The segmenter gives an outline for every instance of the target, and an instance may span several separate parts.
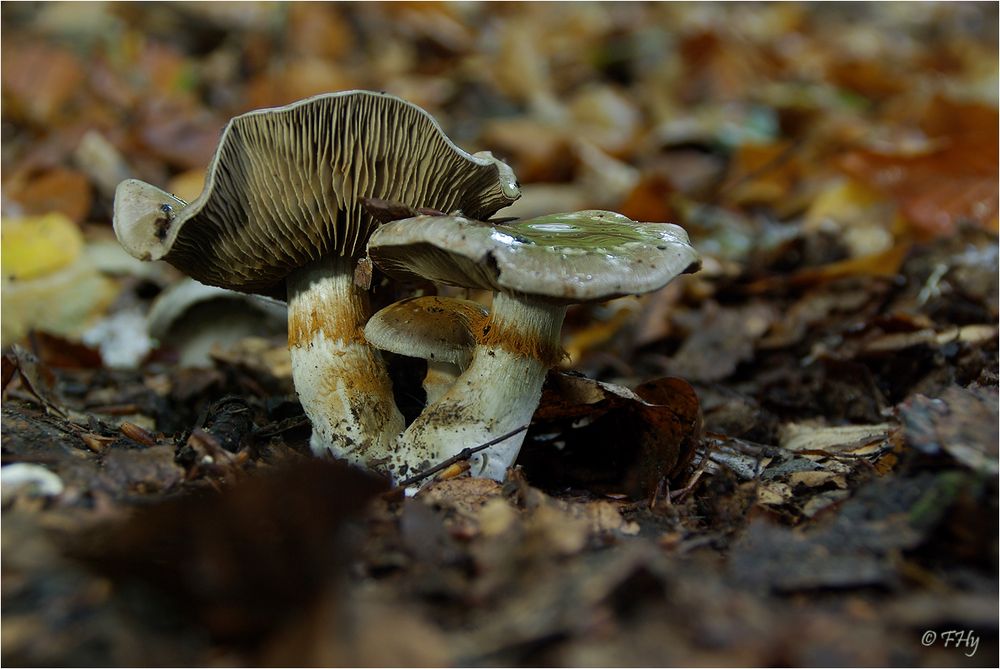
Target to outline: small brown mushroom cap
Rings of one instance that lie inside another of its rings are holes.
[[[253,111],[233,118],[223,132],[220,145],[208,169],[203,193],[189,204],[138,180],[123,181],[116,190],[114,226],[120,241],[131,254],[143,260],[163,259],[203,283],[251,293],[285,297],[284,279],[294,270],[324,255],[354,256],[362,252],[374,224],[359,202],[363,195],[485,219],[521,195],[511,169],[485,152],[471,155],[455,145],[426,111],[393,95],[366,91],[349,91],[312,97],[283,107]]]
[[[434,296],[423,296],[402,300],[384,308],[371,317],[365,328],[365,336],[369,343],[380,349],[403,355],[434,361],[447,362],[463,368],[469,364],[476,341],[474,332],[488,316],[488,310],[477,302],[462,299]]]
[[[502,224],[491,224],[456,216],[421,216],[389,222],[378,229],[369,240],[368,254],[381,269],[398,278],[420,278],[451,285],[487,289],[517,295],[529,295],[561,303],[598,301],[656,290],[681,273],[696,271],[701,264],[697,253],[690,244],[686,233],[680,226],[662,223],[638,223],[614,212],[592,210],[551,215]]]

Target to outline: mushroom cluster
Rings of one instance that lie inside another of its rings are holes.
[[[141,180],[126,180],[116,190],[114,224],[119,240],[130,253],[144,260],[165,260],[204,284],[288,299],[288,342],[295,386],[313,428],[311,447],[316,454],[329,454],[400,479],[428,469],[472,446],[497,442],[473,456],[473,474],[501,480],[517,456],[524,435],[504,436],[529,422],[539,400],[546,371],[563,357],[559,331],[568,305],[651,291],[698,267],[699,259],[682,228],[668,224],[638,223],[611,211],[583,211],[510,222],[487,220],[519,197],[519,187],[510,168],[487,152],[470,154],[457,147],[425,111],[394,96],[362,90],[318,96],[284,107],[247,113],[230,120],[209,168],[203,193],[189,204]],[[355,284],[355,265],[365,255],[389,276],[494,291],[490,310],[467,300],[428,296],[397,302],[372,316],[367,291]],[[427,359],[426,408],[408,427],[394,402],[392,385],[379,349]],[[390,201],[406,212],[448,212],[410,216],[379,225],[364,203]]]
[[[475,321],[469,334],[476,340],[471,359],[459,377],[406,429],[387,467],[400,476],[453,457],[468,447],[493,441],[528,423],[538,404],[546,372],[563,357],[559,334],[568,305],[648,292],[660,288],[681,273],[696,270],[700,262],[684,231],[674,224],[637,223],[620,214],[605,211],[581,211],[497,224],[456,216],[419,216],[386,223],[369,238],[368,255],[385,273],[400,278],[421,278],[443,284],[491,290],[494,294],[489,317]],[[501,480],[519,452],[525,433],[517,432],[472,457],[472,474]]]
[[[165,260],[201,283],[288,300],[288,338],[296,390],[313,427],[311,449],[372,467],[390,454],[404,425],[380,354],[364,338],[362,330],[371,315],[367,292],[354,285],[354,269],[375,224],[360,202],[366,196],[485,218],[520,197],[512,170],[487,152],[471,155],[450,142],[434,119],[422,109],[393,95],[364,91],[350,91],[313,97],[284,107],[253,111],[230,120],[207,172],[205,188],[190,204],[138,179],[124,181],[117,187],[114,206],[114,229],[125,250],[143,260]]]

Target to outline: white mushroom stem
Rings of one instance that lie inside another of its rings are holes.
[[[367,293],[354,286],[353,259],[338,256],[324,258],[299,269],[288,278],[288,332],[294,384],[303,407],[312,424],[311,448],[316,455],[328,454],[377,470],[392,451],[397,437],[403,429],[404,421],[394,402],[391,384],[381,355],[365,341],[361,331],[370,313]]]
[[[422,384],[426,397],[425,404],[429,405],[439,400],[454,383],[464,370],[462,366],[446,361],[428,360],[426,373]]]
[[[402,435],[398,452],[394,459],[394,473],[400,477],[412,475],[459,453],[464,449],[482,444],[529,423],[538,404],[547,370],[561,357],[560,332],[567,306],[534,298],[498,293],[494,299],[490,317],[478,334],[471,364],[439,399],[427,407]],[[503,481],[507,468],[514,463],[524,438],[521,432],[473,456],[471,474]]]

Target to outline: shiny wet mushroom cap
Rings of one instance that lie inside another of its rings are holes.
[[[682,227],[665,223],[638,223],[613,211],[590,210],[552,215],[493,225],[457,216],[423,216],[391,222],[381,227],[369,242],[369,256],[385,271],[400,278],[421,278],[445,284],[538,296],[571,303],[606,300],[625,295],[645,293],[661,287],[680,273],[696,271],[700,262]]]
[[[486,152],[472,155],[455,146],[427,112],[395,96],[363,90],[316,96],[284,107],[250,112],[233,118],[224,130],[219,147],[209,167],[203,192],[188,204],[146,183],[128,179],[116,189],[114,227],[121,244],[133,255],[145,260],[163,259],[204,284],[287,299],[289,344],[296,390],[313,427],[311,446],[316,454],[329,453],[364,466],[378,466],[404,426],[380,354],[365,341],[361,331],[370,315],[367,293],[354,285],[354,266],[375,224],[361,203],[364,197],[384,198],[409,207],[487,217],[520,197],[512,170]]]
[[[418,278],[454,285],[495,291],[490,315],[476,334],[477,344],[471,365],[439,400],[425,410],[402,435],[392,466],[404,471],[451,458],[466,448],[486,443],[527,424],[537,406],[546,370],[561,359],[560,332],[567,305],[648,292],[660,288],[680,274],[697,270],[700,261],[682,228],[669,224],[635,222],[618,213],[594,210],[559,214],[495,225],[457,216],[423,216],[389,222],[378,229],[369,240],[368,255],[384,272],[399,278]],[[501,480],[515,459],[523,439],[523,432],[503,440],[473,458],[473,473]]]

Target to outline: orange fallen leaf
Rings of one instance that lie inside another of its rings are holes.
[[[572,173],[574,162],[568,139],[558,126],[528,118],[513,118],[490,121],[484,125],[483,143],[491,147],[495,154],[501,156],[511,164],[522,183],[567,181]]]
[[[85,76],[82,61],[71,53],[37,41],[30,41],[16,38],[4,40],[2,60],[2,85],[4,96],[4,118],[22,118],[40,124],[49,124],[68,112],[68,103],[79,90]],[[9,37],[5,29],[5,38]]]
[[[912,242],[901,242],[882,252],[861,257],[844,260],[816,267],[810,267],[799,270],[789,275],[771,276],[753,282],[746,287],[747,291],[752,294],[758,294],[768,292],[782,286],[794,286],[799,287],[819,284],[852,276],[892,277],[897,275],[912,246]]]
[[[796,154],[797,144],[783,141],[765,144],[747,144],[740,146],[733,156],[728,176],[721,188],[721,192],[727,201],[738,205],[778,203],[795,189],[801,176],[802,166]]]
[[[618,206],[619,211],[630,218],[637,221],[663,222],[675,220],[679,218],[670,203],[670,196],[674,191],[674,187],[664,175],[654,174],[645,175]]]
[[[26,177],[23,181],[19,179],[13,183],[6,185],[7,197],[21,205],[24,216],[39,216],[55,212],[61,213],[76,223],[82,223],[90,212],[92,201],[91,187],[86,176],[78,171],[60,167],[40,172]]]
[[[897,202],[903,215],[920,237],[933,238],[948,235],[964,220],[994,231],[998,229],[998,199],[997,183],[1000,178],[1000,134],[998,128],[1000,117],[996,108],[974,103],[956,103],[937,97],[928,107],[920,125],[930,140],[928,149],[920,153],[889,153],[866,150],[854,151],[841,158],[840,167],[850,176],[878,188]]]

